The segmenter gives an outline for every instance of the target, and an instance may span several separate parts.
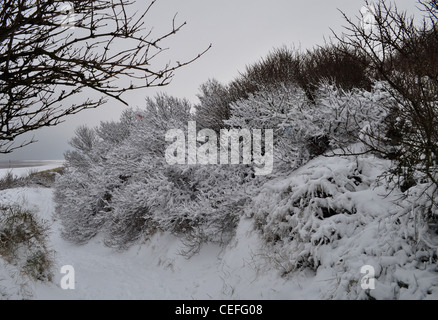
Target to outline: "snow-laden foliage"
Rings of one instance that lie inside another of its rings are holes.
[[[284,275],[288,274],[296,270],[311,269],[321,278],[329,282],[329,291],[325,292],[325,298],[344,299],[396,299],[409,297],[424,298],[434,290],[438,290],[438,281],[435,273],[438,260],[436,248],[438,243],[435,226],[425,221],[410,202],[414,199],[394,190],[389,196],[388,184],[377,177],[390,166],[390,162],[369,156],[356,157],[317,158],[295,172],[286,178],[280,178],[266,184],[247,210],[247,214],[254,217],[256,225],[267,245],[266,256],[279,267]],[[361,286],[361,280],[365,275],[361,273],[361,267],[371,265],[375,271],[375,290],[364,290]]]
[[[219,167],[201,166],[194,166],[190,168],[168,166],[162,171],[158,170],[142,177],[138,177],[112,193],[113,199],[105,232],[108,232],[107,244],[117,246],[124,246],[141,237],[149,236],[157,230],[168,231],[187,238],[188,249],[196,251],[204,241],[209,241],[225,243],[232,237],[240,215],[240,209],[244,203],[247,196],[243,187],[244,178],[239,176],[239,170],[224,170]]]
[[[244,185],[252,175],[252,170],[249,166],[187,165],[169,165],[165,158],[165,151],[170,143],[165,141],[166,132],[171,129],[180,129],[187,133],[187,125],[192,116],[189,102],[166,96],[158,96],[155,100],[149,99],[145,110],[132,110],[125,112],[120,123],[103,123],[96,129],[80,128],[71,143],[76,149],[66,155],[67,165],[66,173],[58,179],[55,192],[56,210],[62,222],[64,238],[79,243],[84,243],[101,231],[104,235],[106,245],[123,248],[140,239],[146,239],[157,230],[167,231],[186,237],[190,252],[197,250],[202,242],[209,241],[225,243],[231,238],[238,221],[240,209],[248,196],[248,191]]]
[[[287,170],[296,169],[311,159],[333,148],[345,147],[358,140],[360,131],[371,123],[380,123],[387,112],[386,106],[392,99],[379,82],[375,84],[371,92],[361,89],[346,91],[325,83],[321,83],[319,89],[315,94],[315,99],[314,103],[309,102],[304,91],[300,88],[292,86],[284,86],[279,89],[270,89],[251,94],[248,99],[239,101],[231,105],[231,118],[224,122],[231,127],[240,128],[274,129],[274,147],[275,169],[280,170]]]
[[[97,129],[80,127],[70,144],[76,149],[66,154],[67,168],[66,173],[58,179],[55,192],[56,210],[63,224],[63,234],[66,239],[79,243],[86,242],[100,232],[104,233],[106,245],[122,248],[140,239],[145,239],[158,230],[169,231],[187,238],[192,250],[198,248],[203,241],[227,242],[232,236],[243,205],[250,196],[253,185],[261,182],[267,178],[254,178],[254,169],[249,165],[169,165],[165,160],[165,151],[170,143],[165,141],[166,132],[172,129],[179,129],[187,135],[188,121],[192,120],[191,107],[187,101],[163,95],[148,100],[145,110],[130,110],[125,112],[119,122],[102,123]],[[299,167],[317,155],[335,146],[348,144],[356,140],[352,133],[356,133],[369,121],[376,121],[383,112],[379,104],[373,97],[386,97],[378,92],[377,86],[371,94],[361,90],[345,92],[329,85],[322,85],[315,104],[309,103],[302,90],[295,87],[286,87],[261,91],[233,105],[231,119],[225,124],[233,128],[264,129],[274,129],[274,153],[279,169],[288,170]]]
[[[35,281],[48,282],[52,281],[54,265],[54,252],[50,249],[48,244],[49,232],[49,226],[47,221],[42,220],[33,212],[17,204],[0,204],[0,300],[5,299],[16,299],[20,297],[28,297],[29,293],[29,285]]]
[[[368,299],[425,298],[438,290],[438,282],[434,276],[437,260],[436,220],[428,219],[435,194],[426,180],[406,190],[400,190],[394,179],[384,180],[392,167],[391,160],[377,158],[373,155],[335,156],[344,152],[362,153],[365,139],[374,139],[368,132],[369,128],[379,128],[384,132],[390,109],[397,103],[381,83],[376,83],[371,91],[359,90],[344,91],[323,83],[316,94],[314,103],[309,103],[301,89],[291,86],[260,91],[232,105],[230,121],[224,121],[227,128],[274,129],[274,172],[271,176],[255,177],[253,165],[235,165],[167,164],[165,157],[166,148],[171,142],[164,140],[169,129],[179,129],[188,136],[188,122],[193,119],[190,104],[185,101],[166,96],[148,99],[146,109],[126,111],[119,122],[105,123],[94,129],[80,128],[72,141],[75,150],[66,154],[67,172],[57,180],[55,199],[65,238],[78,243],[86,242],[99,232],[107,245],[121,249],[150,238],[158,231],[169,232],[182,238],[187,246],[182,252],[189,256],[197,252],[203,242],[229,243],[243,215],[251,217],[262,238],[262,255],[281,269],[283,275],[292,276],[295,271],[312,270],[317,278],[327,282],[324,298],[347,299]],[[366,265],[374,267],[376,290],[361,289],[361,268]]]

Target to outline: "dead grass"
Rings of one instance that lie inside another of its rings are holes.
[[[48,243],[49,227],[47,223],[36,218],[32,212],[18,205],[0,207],[0,256],[8,263],[17,266],[23,274],[34,280],[47,281],[52,281],[53,252],[48,247]]]
[[[30,186],[36,186],[49,188],[53,186],[57,175],[64,173],[64,167],[59,167],[57,168],[42,171],[30,170],[26,176],[20,177],[14,175],[12,170],[9,170],[6,175],[2,178],[0,178],[0,190]]]

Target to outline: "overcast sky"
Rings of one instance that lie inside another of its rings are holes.
[[[196,104],[199,86],[211,78],[215,78],[221,82],[227,83],[237,76],[239,71],[243,71],[246,65],[253,63],[265,56],[274,48],[284,46],[306,49],[323,44],[331,35],[330,27],[337,33],[342,32],[345,23],[339,10],[343,11],[350,17],[358,16],[365,0],[158,0],[147,20],[150,26],[154,26],[157,34],[161,34],[170,27],[173,16],[178,12],[177,21],[186,21],[187,25],[166,43],[170,48],[168,54],[172,61],[180,61],[195,56],[211,43],[213,47],[200,59],[186,67],[177,71],[171,84],[159,90],[181,98],[186,98]],[[38,142],[7,155],[0,155],[0,160],[48,160],[63,159],[64,152],[69,149],[68,141],[74,134],[74,130],[80,125],[97,126],[101,121],[118,120],[121,112],[127,107],[116,101],[111,100],[96,110],[87,110],[69,118],[63,123],[56,127],[41,129],[33,133]],[[129,93],[125,97],[131,107],[143,107],[145,97],[156,95],[157,89],[146,89]],[[418,13],[415,0],[396,0],[397,6],[411,13]],[[150,1],[137,1],[136,7],[146,6]]]

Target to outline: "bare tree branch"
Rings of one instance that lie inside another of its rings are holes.
[[[171,22],[169,32],[153,37],[153,31],[145,28],[146,19],[157,0],[151,1],[143,12],[130,13],[133,2],[126,0],[85,0],[70,2],[51,0],[2,0],[0,11],[0,153],[8,153],[31,142],[15,146],[14,141],[19,135],[47,126],[54,126],[63,121],[65,117],[87,109],[99,107],[110,97],[126,105],[124,94],[129,91],[166,85],[170,83],[176,71],[200,58],[210,47],[187,61],[157,65],[151,63],[154,58],[168,50],[162,46],[163,41],[177,34],[187,22],[178,23],[175,15]],[[88,89],[96,92],[102,97],[97,99],[85,98],[82,102],[75,104],[70,103],[68,98],[77,97]]]
[[[384,0],[380,0],[370,9],[373,19],[373,24],[371,28],[365,28],[363,24],[354,21],[343,14],[347,24],[345,34],[335,36],[346,50],[360,50],[369,58],[375,79],[387,81],[389,91],[394,99],[394,105],[386,106],[389,115],[381,127],[370,128],[363,141],[370,150],[393,160],[396,165],[392,172],[393,176],[404,182],[413,179],[414,172],[422,173],[437,191],[438,183],[438,32],[438,4],[436,0],[422,0],[418,2],[423,14],[423,20],[419,25],[415,23],[414,17],[410,17],[395,6]]]

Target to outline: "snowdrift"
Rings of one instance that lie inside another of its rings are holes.
[[[280,178],[266,184],[247,210],[247,214],[254,217],[255,224],[266,244],[266,258],[277,265],[284,276],[291,276],[304,270],[312,270],[315,274],[316,278],[326,282],[326,287],[320,296],[325,299],[423,299],[437,296],[438,275],[436,246],[430,245],[436,237],[433,226],[418,217],[411,204],[412,198],[395,189],[391,191],[390,187],[381,176],[391,163],[371,156],[359,157],[318,157],[286,177]],[[373,267],[375,281],[374,289],[363,289],[361,285],[365,275],[360,272],[363,266]]]

